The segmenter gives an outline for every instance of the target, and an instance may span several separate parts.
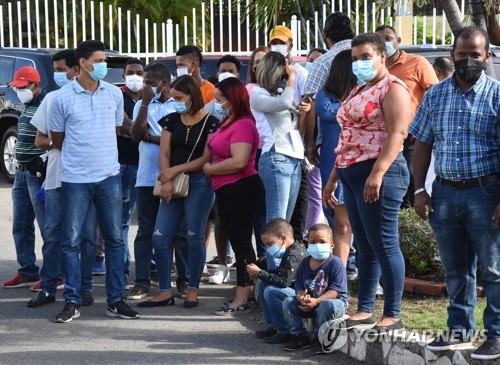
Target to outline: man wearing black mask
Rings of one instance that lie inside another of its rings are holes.
[[[500,284],[498,266],[500,254],[500,85],[496,80],[485,75],[483,70],[491,58],[488,35],[480,27],[465,27],[457,34],[451,54],[455,69],[454,75],[429,89],[424,98],[409,131],[416,138],[414,166],[415,180],[415,210],[424,220],[428,217],[436,237],[446,277],[446,283],[450,299],[448,310],[448,330],[426,346],[431,351],[451,350],[472,342],[475,331],[474,309],[476,302],[476,268],[479,261],[481,280],[487,300],[484,316],[487,340],[472,355],[472,359],[489,360],[500,358]],[[425,190],[424,183],[431,155],[434,148],[436,179],[433,184],[432,199]]]

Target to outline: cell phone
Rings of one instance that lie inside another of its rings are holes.
[[[310,103],[313,98],[314,94],[315,93],[309,93],[311,94],[307,94],[302,97],[301,103],[304,102],[308,103],[309,101]]]

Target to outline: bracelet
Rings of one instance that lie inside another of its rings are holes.
[[[425,188],[419,188],[421,189],[416,189],[418,190],[414,191],[414,196],[415,196],[423,192],[426,192]]]
[[[149,103],[148,105],[141,104],[141,108],[142,107],[148,108],[149,107]]]

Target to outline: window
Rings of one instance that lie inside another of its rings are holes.
[[[15,59],[10,57],[1,57],[0,55],[0,86],[5,86],[10,82],[12,81],[14,73],[13,71],[14,69],[14,63]]]

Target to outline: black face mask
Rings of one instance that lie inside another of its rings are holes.
[[[278,81],[271,87],[270,92],[274,95],[278,95],[282,94],[287,85],[287,80],[283,80],[283,79]]]
[[[454,62],[454,67],[456,71],[457,76],[462,80],[466,82],[473,82],[477,80],[480,76],[485,67],[485,63],[469,57]]]

